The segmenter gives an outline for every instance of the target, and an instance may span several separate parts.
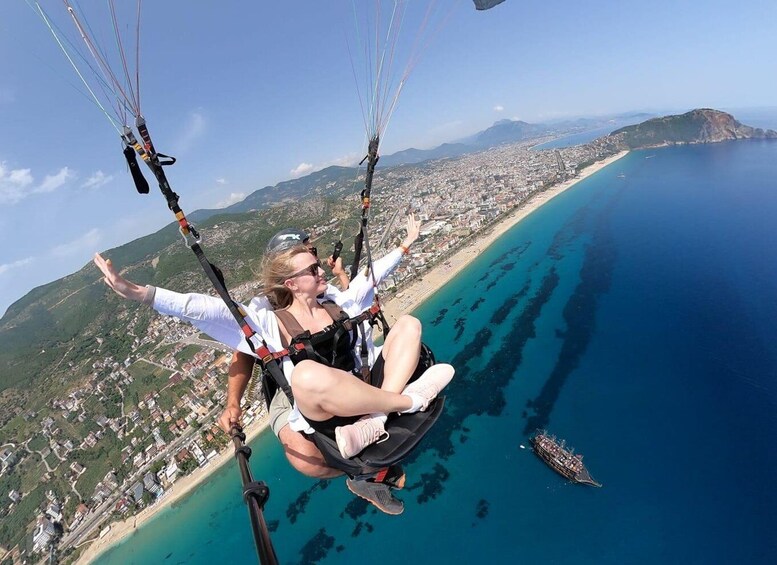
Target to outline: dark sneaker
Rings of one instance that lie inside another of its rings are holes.
[[[402,513],[404,509],[404,505],[402,501],[394,498],[387,484],[365,480],[352,479],[348,478],[346,481],[346,485],[350,491],[361,498],[366,500],[383,512],[392,515],[398,515]]]

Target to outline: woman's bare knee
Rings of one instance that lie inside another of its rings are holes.
[[[420,339],[422,331],[422,323],[416,318],[407,314],[401,316],[394,325],[394,330],[398,327],[401,328],[402,333],[409,336],[416,336]]]
[[[294,395],[300,394],[302,395],[319,392],[326,387],[326,367],[320,364],[310,360],[303,360],[294,367],[291,380],[292,391]]]
[[[388,336],[384,348],[384,357],[399,346],[399,350],[403,350],[408,346],[412,344],[420,344],[421,340],[422,326],[418,319],[409,315],[403,315],[397,321]]]

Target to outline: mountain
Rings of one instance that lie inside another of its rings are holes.
[[[429,160],[456,157],[476,150],[474,146],[461,143],[446,143],[432,149],[426,150],[421,150],[413,148],[401,151],[385,156],[381,156],[379,162],[380,166],[386,167],[418,163]]]
[[[497,121],[487,129],[452,143],[446,143],[431,149],[425,150],[412,148],[388,155],[381,155],[380,166],[384,167],[413,164],[436,159],[457,157],[471,152],[478,151],[504,144],[526,141],[552,135],[563,136],[595,130],[605,130],[601,133],[608,133],[614,129],[639,122],[654,117],[654,114],[632,112],[603,116],[556,120],[534,124],[523,121],[505,119]]]
[[[202,209],[189,214],[189,219],[196,224],[218,214],[229,214],[250,212],[288,203],[303,198],[314,196],[318,196],[326,198],[338,198],[353,193],[354,181],[360,179],[361,172],[356,168],[336,166],[331,166],[300,178],[281,182],[273,186],[267,186],[257,190],[241,201],[222,209]]]
[[[546,134],[552,129],[544,124],[533,124],[522,121],[504,120],[500,120],[476,136],[475,141],[475,145],[482,148],[492,147],[500,144],[516,142],[538,137]]]
[[[627,148],[633,149],[682,144],[711,143],[730,140],[745,139],[777,139],[777,132],[743,125],[730,114],[712,109],[696,109],[683,114],[667,116],[651,119],[639,124],[628,126],[612,132],[611,137],[615,138]]]

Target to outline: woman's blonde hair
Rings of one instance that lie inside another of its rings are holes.
[[[267,296],[274,308],[279,309],[287,308],[293,302],[293,295],[290,289],[283,284],[297,271],[292,262],[295,256],[304,253],[311,253],[305,245],[296,245],[290,249],[277,253],[269,253],[264,256],[261,267],[260,279],[262,284],[261,293]]]

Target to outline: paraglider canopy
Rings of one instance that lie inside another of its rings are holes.
[[[487,10],[503,2],[505,0],[472,0],[477,10]]]

